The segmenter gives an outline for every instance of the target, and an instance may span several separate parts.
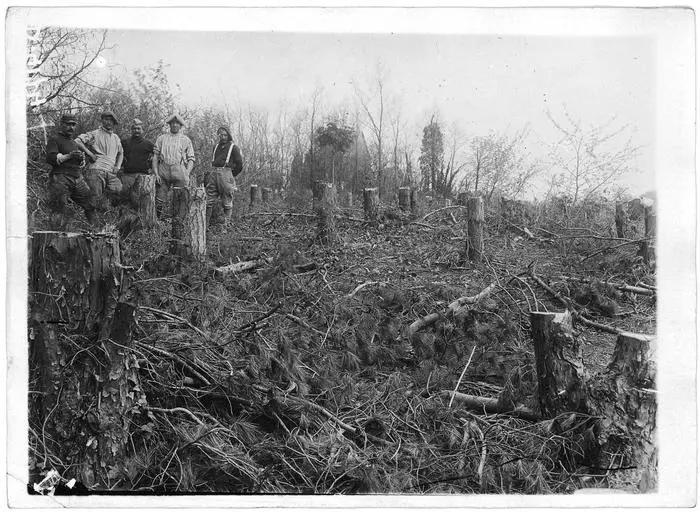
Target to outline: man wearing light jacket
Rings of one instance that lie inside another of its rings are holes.
[[[195,158],[192,141],[180,131],[185,124],[183,119],[178,114],[174,114],[166,121],[170,128],[170,132],[158,136],[154,148],[154,156],[152,160],[152,169],[155,176],[157,185],[156,192],[156,208],[158,217],[160,218],[167,200],[168,192],[171,186],[180,187],[188,186],[190,173],[194,165]]]
[[[223,207],[226,224],[230,221],[233,205],[233,194],[235,187],[235,177],[241,173],[243,166],[242,156],[239,149],[233,142],[230,131],[225,127],[220,127],[217,131],[219,142],[215,145],[212,156],[212,170],[206,178],[207,208],[206,212],[207,224],[209,227],[213,208],[219,199]]]

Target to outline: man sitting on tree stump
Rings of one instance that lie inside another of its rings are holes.
[[[132,207],[137,207],[131,195],[131,191],[139,175],[147,175],[151,173],[152,169],[152,161],[154,149],[154,144],[143,137],[143,124],[141,120],[137,118],[133,120],[131,128],[131,137],[122,141],[124,153],[124,160],[121,177],[124,198],[130,202]]]
[[[230,131],[225,127],[220,127],[217,131],[219,141],[214,148],[212,158],[212,170],[206,177],[206,189],[207,197],[206,220],[207,228],[210,224],[213,209],[217,201],[221,200],[224,212],[226,224],[228,224],[231,218],[233,205],[233,195],[235,188],[235,177],[242,171],[243,163],[239,148],[233,143]]]
[[[165,204],[167,203],[168,193],[171,186],[180,187],[187,187],[189,183],[189,176],[194,164],[195,159],[192,141],[180,131],[185,124],[183,119],[178,114],[174,114],[166,121],[170,128],[170,132],[158,136],[154,148],[154,157],[152,161],[153,172],[156,177],[156,208],[158,217],[161,218]]]
[[[120,137],[113,131],[118,122],[113,112],[104,110],[101,115],[102,127],[78,136],[75,141],[79,148],[86,153],[91,162],[85,170],[85,179],[93,195],[94,204],[105,210],[107,206],[103,198],[105,193],[109,194],[112,198],[117,199],[122,189],[122,185],[117,175],[123,161],[123,150]]]
[[[48,141],[46,150],[48,163],[52,165],[49,184],[49,203],[53,211],[51,220],[52,228],[64,230],[67,223],[67,204],[69,197],[84,210],[87,220],[91,225],[95,223],[94,207],[92,203],[90,189],[82,175],[82,168],[85,164],[85,155],[73,139],[78,119],[72,114],[64,114],[60,121],[60,128],[57,134]]]

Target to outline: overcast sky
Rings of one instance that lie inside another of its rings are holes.
[[[283,99],[299,105],[319,85],[323,86],[325,105],[353,104],[353,80],[366,86],[373,78],[378,61],[386,72],[386,94],[400,100],[402,113],[416,139],[434,111],[448,125],[456,122],[466,136],[482,135],[492,130],[513,132],[528,124],[532,130],[528,148],[535,156],[545,156],[544,143],[555,140],[556,134],[545,114],[547,108],[560,117],[564,104],[573,117],[580,118],[585,126],[600,124],[615,116],[618,125],[629,124],[635,143],[644,147],[635,164],[641,171],[623,180],[633,191],[642,192],[653,187],[654,132],[655,128],[655,58],[653,40],[637,37],[563,37],[475,35],[365,34],[318,34],[233,32],[139,31],[110,30],[108,41],[114,48],[105,53],[106,65],[102,72],[127,78],[135,69],[154,64],[161,59],[169,65],[167,73],[172,83],[180,85],[183,101],[188,104],[235,104],[237,100],[273,111]]]

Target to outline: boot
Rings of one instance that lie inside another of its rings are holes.
[[[229,226],[231,222],[232,214],[232,208],[226,208],[225,206],[224,211],[224,222],[225,226]]]

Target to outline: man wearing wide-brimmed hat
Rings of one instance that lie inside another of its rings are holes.
[[[95,220],[94,207],[91,200],[89,187],[82,175],[82,169],[85,164],[85,154],[81,151],[73,138],[75,134],[77,119],[75,115],[67,113],[62,115],[58,133],[53,137],[49,139],[46,148],[47,162],[52,165],[49,181],[49,204],[53,212],[51,222],[55,229],[65,229],[67,223],[68,199],[70,198],[84,210],[88,223],[93,224]]]
[[[178,114],[173,114],[165,121],[169,125],[170,131],[159,136],[154,146],[154,157],[152,161],[152,168],[157,182],[156,197],[156,208],[158,216],[161,217],[167,198],[168,192],[171,186],[184,187],[189,184],[189,176],[194,164],[195,159],[192,141],[180,131],[186,123]]]
[[[119,123],[111,110],[101,112],[101,128],[82,134],[76,138],[76,143],[80,149],[86,153],[91,162],[85,170],[85,178],[91,190],[96,205],[101,203],[105,192],[114,196],[121,192],[123,186],[117,176],[122,163],[123,155],[123,150],[120,138],[114,131],[114,127]]]

